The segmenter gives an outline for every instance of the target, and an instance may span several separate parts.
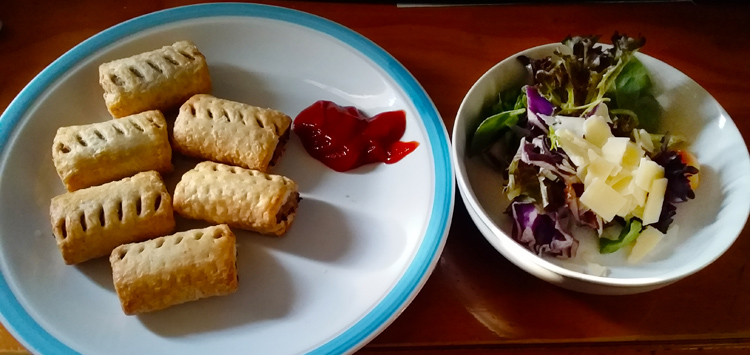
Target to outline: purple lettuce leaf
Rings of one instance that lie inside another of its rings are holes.
[[[542,136],[538,136],[531,139],[531,143],[524,138],[522,138],[519,148],[520,160],[527,164],[536,166],[548,170],[566,181],[577,173],[576,172],[565,153],[559,150],[551,150],[549,140]]]
[[[676,208],[675,204],[687,201],[696,197],[690,183],[690,176],[700,173],[696,167],[686,164],[678,150],[670,150],[666,148],[668,138],[664,138],[662,144],[665,148],[653,156],[652,160],[664,168],[664,175],[667,180],[667,187],[659,220],[651,225],[661,232],[666,233],[673,221],[676,214]]]
[[[513,219],[513,238],[522,245],[526,247],[538,255],[546,255],[569,258],[574,257],[578,246],[578,241],[571,236],[565,229],[559,217],[554,213],[547,214],[539,212],[533,202],[527,202],[513,201],[509,207],[509,213]]]
[[[532,86],[525,86],[524,88],[527,98],[527,111],[528,123],[537,127],[542,130],[545,134],[549,132],[548,124],[539,115],[550,116],[554,111],[554,106],[542,96],[536,88]]]
[[[659,219],[657,222],[650,224],[655,228],[661,232],[661,233],[666,234],[670,226],[673,222],[676,214],[676,206],[668,201],[664,201],[662,207]]]
[[[537,114],[541,114],[549,116],[553,114],[554,110],[554,106],[547,99],[543,97],[535,87],[531,86],[525,86],[525,90],[527,97],[527,106],[529,111]]]
[[[677,150],[663,150],[655,155],[652,160],[664,168],[664,176],[668,179],[667,189],[665,196],[665,200],[674,203],[684,202],[690,199],[695,198],[695,194],[690,185],[689,177],[699,172],[696,167],[685,164],[685,163]]]

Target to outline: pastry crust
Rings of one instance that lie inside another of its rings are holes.
[[[191,41],[181,41],[155,50],[101,64],[99,68],[99,82],[104,91],[104,99],[110,113],[114,118],[118,118],[152,109],[165,110],[178,106],[194,94],[211,92],[211,81],[205,57]]]
[[[120,179],[144,171],[155,170],[162,173],[172,172],[172,153],[165,119],[160,111],[152,110],[121,119],[79,126],[59,127],[53,142],[52,150],[53,162],[60,177],[68,192]]]
[[[122,245],[113,250],[110,256],[114,285],[125,314],[131,315],[159,310],[175,305],[207,297],[225,295],[235,292],[238,285],[238,279],[236,263],[236,245],[235,236],[226,224],[187,231],[138,243]]]
[[[174,208],[177,213],[186,218],[204,220],[215,223],[225,223],[230,226],[270,235],[283,235],[290,227],[296,214],[296,208],[300,199],[297,184],[287,177],[206,161],[198,164],[195,168],[184,174],[174,190]]]
[[[175,150],[186,155],[256,170],[265,171],[276,162],[283,151],[290,130],[291,118],[279,111],[257,107],[237,102],[221,99],[208,95],[195,95],[182,105],[174,126],[173,145]]]
[[[106,255],[121,244],[145,240],[171,233],[174,229],[175,223],[171,198],[159,174],[155,170],[137,174],[133,177],[56,196],[51,200],[50,217],[54,236],[66,264],[75,264]]]

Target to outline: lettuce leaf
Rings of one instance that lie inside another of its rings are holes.
[[[513,201],[509,207],[507,212],[513,219],[513,238],[518,242],[526,247],[538,255],[549,255],[570,258],[575,256],[579,242],[569,234],[564,228],[558,215],[554,213],[544,213],[538,210],[533,201]]]
[[[503,130],[517,124],[521,116],[526,112],[526,108],[521,108],[514,110],[501,112],[484,119],[476,130],[471,140],[471,151],[474,155],[480,153],[488,149],[500,136]]]
[[[605,95],[611,88],[620,74],[635,52],[646,43],[644,37],[632,38],[615,32],[611,40],[614,47],[606,48],[597,45],[599,36],[569,36],[561,42],[571,49],[572,54],[565,54],[559,51],[554,52],[557,59],[550,57],[539,59],[534,59],[523,56],[518,58],[528,69],[534,85],[544,97],[560,110],[557,114],[577,116],[584,114],[592,110],[600,103],[606,100]]]
[[[676,215],[676,208],[673,204],[684,202],[695,198],[695,193],[692,188],[689,180],[692,175],[700,173],[695,166],[685,164],[679,150],[670,150],[666,141],[663,145],[662,150],[653,157],[653,161],[660,165],[664,168],[664,175],[667,180],[667,188],[659,219],[653,226],[663,233],[666,234]]]
[[[526,112],[526,97],[520,89],[512,89],[501,92],[498,96],[497,100],[483,110],[483,119],[477,127],[471,134],[468,141],[470,155],[479,154],[488,151],[498,139],[503,136],[503,132],[516,125]]]
[[[618,238],[614,240],[605,238],[599,238],[600,253],[604,254],[613,253],[621,248],[634,242],[640,234],[643,228],[642,223],[638,218],[631,218],[622,230]]]
[[[638,59],[632,57],[625,65],[607,94],[607,97],[611,99],[610,106],[616,131],[623,135],[628,135],[633,128],[637,127],[653,133],[658,129],[660,117],[662,110],[660,105],[652,93],[652,85],[648,71]]]

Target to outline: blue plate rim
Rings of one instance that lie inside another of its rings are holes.
[[[270,5],[233,3],[217,3],[192,5],[167,9],[137,17],[114,26],[91,37],[76,46],[57,59],[36,76],[14,99],[0,117],[0,154],[5,155],[5,148],[20,120],[45,91],[70,69],[89,56],[114,42],[148,29],[170,23],[201,18],[224,16],[236,16],[277,20],[303,26],[329,35],[341,41],[363,54],[389,75],[411,100],[423,122],[432,148],[432,157],[435,170],[435,194],[430,218],[423,242],[418,249],[412,262],[390,292],[367,314],[353,325],[311,352],[315,354],[345,353],[352,352],[363,346],[388,326],[415,297],[433,270],[445,244],[450,226],[455,200],[455,173],[450,160],[450,146],[447,130],[434,104],[416,79],[393,57],[373,42],[352,30],[334,22],[306,12]],[[30,350],[36,353],[77,354],[75,350],[54,337],[39,325],[21,305],[0,270],[0,319],[9,331]]]

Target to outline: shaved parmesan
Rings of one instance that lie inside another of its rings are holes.
[[[575,136],[574,133],[566,129],[561,129],[563,130],[556,131],[557,139],[559,145],[568,155],[572,163],[579,167],[587,164],[588,160],[587,152],[588,152],[587,142],[581,138]]]
[[[631,143],[629,138],[625,137],[610,137],[607,141],[602,147],[602,156],[613,163],[619,165],[622,163],[624,155],[626,151],[628,143]]]
[[[647,195],[647,190],[641,188],[634,183],[636,182],[632,182],[631,185],[632,190],[631,191],[631,196],[633,196],[638,206],[644,206],[646,201]]]
[[[644,225],[652,224],[658,221],[660,216],[667,186],[667,179],[664,178],[654,180],[649,191],[647,199],[644,207],[642,220]]]
[[[617,213],[628,202],[626,198],[625,198],[602,180],[595,177],[588,187],[584,191],[580,198],[580,202],[593,211],[603,219],[608,222],[612,220]]]
[[[652,153],[655,149],[651,135],[647,131],[643,129],[637,129],[633,131],[633,135],[635,139],[636,144],[644,150],[650,153]]]
[[[584,137],[590,142],[600,148],[605,144],[610,137],[613,137],[611,130],[604,117],[596,115],[594,115],[585,120],[583,125]]]
[[[640,219],[644,218],[643,217],[644,207],[640,206],[637,206],[639,207],[635,207],[631,212],[631,215]]]
[[[584,134],[584,117],[557,116],[555,116],[555,120],[553,124],[555,131],[564,130],[562,129],[568,130],[576,136],[576,137],[583,138]]]
[[[652,184],[654,180],[659,179],[664,177],[664,168],[655,162],[645,157],[640,159],[640,163],[636,172],[635,178],[635,182],[637,186],[644,190],[650,190]]]
[[[610,177],[607,182],[610,186],[613,186],[619,182],[624,179],[631,178],[632,178],[632,173],[629,171],[621,171],[615,175]]]
[[[641,233],[636,240],[627,259],[628,263],[637,263],[644,257],[653,250],[656,245],[661,241],[664,235],[654,227],[647,226]]]
[[[619,167],[613,163],[607,160],[600,156],[593,150],[588,150],[588,156],[589,160],[587,174],[592,175],[601,179],[601,180],[605,180],[611,175],[617,166],[618,170],[619,172]]]
[[[632,131],[634,142],[628,137],[614,137],[609,125],[606,104],[602,110],[597,109],[596,113],[588,118],[557,116],[553,120],[558,146],[566,152],[576,169],[576,176],[584,184],[583,193],[579,198],[580,202],[609,223],[615,216],[641,218],[645,226],[657,222],[660,216],[666,190],[666,179],[664,179],[664,168],[649,158],[645,152],[654,150],[653,136],[643,130]]]
[[[632,175],[628,174],[621,174],[622,178],[616,182],[609,185],[619,193],[624,196],[632,194]]]
[[[621,209],[616,213],[617,216],[624,217],[628,216],[632,210],[635,203],[634,199],[632,195],[627,195],[629,196],[625,197],[627,202],[623,205]]]
[[[645,152],[640,148],[632,142],[628,141],[626,145],[626,148],[622,158],[622,165],[624,166],[636,168],[638,167],[640,159],[644,156]]]

